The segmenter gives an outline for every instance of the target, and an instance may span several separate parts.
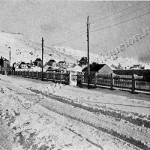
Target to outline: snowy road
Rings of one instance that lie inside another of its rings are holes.
[[[0,75],[0,83],[1,93],[0,91],[1,120],[5,125],[10,131],[8,135],[11,133],[10,144],[8,149],[18,150],[23,149],[49,149],[71,149],[81,150],[86,149],[118,150],[122,149],[126,150],[143,149],[147,150],[150,149],[150,106],[149,95],[132,95],[128,94],[128,97],[122,93],[114,93],[106,91],[96,91],[61,85],[33,80]],[[5,139],[1,139],[2,143],[5,148]],[[106,103],[110,103],[107,106]]]

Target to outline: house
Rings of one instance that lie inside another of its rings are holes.
[[[47,65],[52,67],[56,67],[56,61],[53,59],[52,59],[48,61],[47,64]]]
[[[95,74],[96,73],[102,75],[109,75],[114,72],[113,71],[107,64],[100,64],[93,62],[95,63],[90,64],[90,73]],[[86,67],[81,71],[87,73],[87,67]]]
[[[138,64],[140,65],[134,65],[128,69],[143,69],[142,66],[143,65]]]
[[[18,67],[20,69],[27,69],[31,68],[31,65],[29,63],[21,62]]]
[[[10,61],[5,58],[1,56],[0,60],[0,64],[1,70],[8,70],[10,66]]]
[[[36,60],[32,63],[36,66],[42,67],[42,60],[40,58],[36,58]]]
[[[59,71],[59,67],[55,67],[49,66],[46,70],[46,72],[57,72],[58,69]]]
[[[59,61],[57,64],[58,67],[63,68],[67,68],[67,66],[68,66],[66,61]]]
[[[79,66],[87,65],[88,61],[87,57],[82,57],[79,62]]]

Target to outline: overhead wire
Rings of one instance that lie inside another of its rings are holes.
[[[135,19],[141,17],[150,13],[149,11],[148,13],[144,14],[141,15],[127,20],[114,24],[104,27],[90,31],[91,32],[93,32],[105,29],[106,28],[107,28],[121,24]],[[62,42],[56,43],[49,46],[61,45],[60,44],[66,43],[73,40],[86,34],[86,33],[87,32],[83,33],[72,38]],[[122,11],[124,11],[141,3],[143,2],[140,2],[140,3],[133,5],[124,9],[120,11],[110,15],[102,18],[101,20],[105,19],[111,16],[114,16],[114,14],[117,14],[121,12]],[[124,14],[116,18],[116,19],[126,15],[131,14],[131,11],[130,13]],[[147,7],[149,6],[145,6],[143,7],[138,9],[133,12],[135,12],[146,7]],[[67,33],[71,32],[76,33],[74,31],[76,30],[72,31],[70,31]],[[92,24],[94,24],[93,22]]]
[[[99,20],[92,23],[89,24],[92,24],[99,23],[100,21],[115,15],[116,14],[122,13],[121,12],[133,7],[143,2],[140,2],[136,4],[128,7],[119,11],[115,13],[113,13],[107,16],[105,16],[99,19]]]
[[[122,14],[122,15],[115,18],[110,19],[112,20],[115,20],[119,18],[123,17],[127,15],[132,14],[142,9],[150,6],[150,5],[148,5],[143,7],[142,7],[128,13],[124,14]],[[104,23],[112,22],[109,20],[105,22]],[[90,28],[94,28],[96,27],[92,27]],[[101,25],[102,25],[102,24],[101,23]]]
[[[110,27],[119,25],[123,23],[131,21],[146,15],[149,14],[150,14],[150,12],[148,12],[139,16],[137,16],[133,18],[127,20],[114,24],[101,28],[90,31],[91,32],[99,31]]]

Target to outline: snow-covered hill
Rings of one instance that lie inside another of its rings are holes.
[[[1,32],[0,33],[0,56],[2,56],[8,59],[9,59],[9,51],[11,51],[11,64],[15,63],[13,62],[18,62],[22,61],[29,62],[32,60],[33,61],[37,58],[41,58],[42,54],[41,45],[41,43],[36,43],[32,41],[23,35],[19,33],[7,33],[3,31]],[[85,57],[87,56],[87,52],[86,51],[76,50],[72,48],[68,47],[60,46],[49,47],[45,45],[44,48],[44,63],[50,60],[51,59],[55,59],[57,62],[63,60],[61,61],[65,60],[68,63],[72,64],[73,63],[77,63],[84,55]],[[150,64],[143,63],[136,60],[132,58],[127,58],[119,57],[107,59],[106,60],[101,57],[100,55],[92,53],[90,53],[90,62],[106,63],[107,64],[112,67],[114,67],[112,66],[118,67],[118,65],[121,65],[122,68],[127,68],[127,69],[134,65],[139,64],[146,67],[146,69],[149,69],[150,68]]]
[[[5,57],[5,58],[9,59],[9,51],[11,51],[11,64],[14,62],[22,61],[29,62],[32,60],[33,61],[37,58],[41,58],[42,55],[41,44],[33,42],[26,37],[21,34],[9,33],[4,32],[0,32],[0,55]],[[57,49],[52,47],[48,47],[44,46],[44,62],[45,62],[51,59],[55,59],[56,61],[65,60],[69,63],[76,63],[77,61],[78,60],[71,55],[66,53],[64,53],[57,51]]]

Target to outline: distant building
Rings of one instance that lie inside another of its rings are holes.
[[[142,65],[138,64],[140,65],[134,65],[128,69],[143,69]]]
[[[42,67],[42,60],[39,58],[38,58],[32,63],[36,66]]]
[[[56,61],[53,59],[52,59],[48,61],[47,64],[47,65],[52,67],[56,67]]]
[[[90,72],[93,74],[97,73],[98,74],[105,75],[109,75],[114,72],[113,71],[107,64],[101,64],[93,63],[91,64],[90,65]],[[86,66],[82,71],[83,72],[87,73],[88,69]]]
[[[68,66],[66,61],[59,61],[57,64],[58,67],[63,68],[67,68],[67,66]]]
[[[82,57],[79,62],[79,66],[87,65],[88,61],[87,57]]]
[[[27,69],[31,68],[31,65],[29,63],[21,62],[18,67],[20,69]]]
[[[5,58],[1,56],[0,60],[0,64],[1,70],[8,70],[10,67],[10,61]]]

